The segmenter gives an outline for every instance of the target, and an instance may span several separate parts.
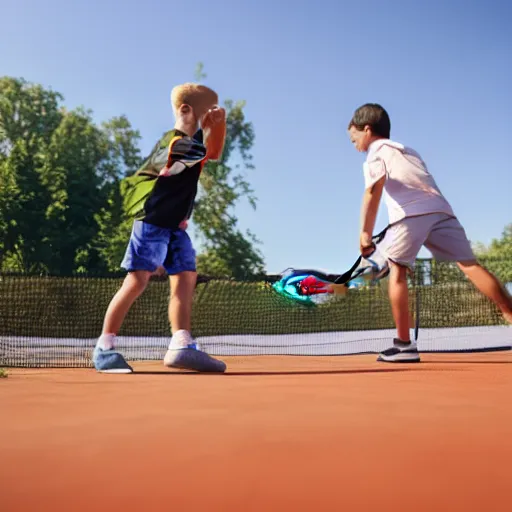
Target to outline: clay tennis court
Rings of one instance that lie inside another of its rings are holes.
[[[224,375],[200,375],[167,371],[155,362],[135,364],[136,375],[103,375],[87,369],[29,370],[11,369],[8,378],[0,380],[0,454],[0,499],[3,511],[140,510],[233,511],[402,510],[509,511],[511,502],[510,465],[512,458],[512,352],[424,355],[422,365],[388,365],[375,363],[375,355],[343,357],[228,357],[229,372]]]

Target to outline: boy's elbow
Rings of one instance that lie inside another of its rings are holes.
[[[382,177],[370,187],[366,189],[366,194],[370,197],[380,197],[383,191],[385,182],[385,177]]]
[[[383,189],[385,184],[386,178],[386,176],[383,176],[374,184],[373,189],[377,192],[381,193]]]

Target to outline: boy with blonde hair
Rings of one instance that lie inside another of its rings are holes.
[[[380,354],[378,360],[389,362],[419,362],[420,358],[416,344],[410,342],[409,308],[407,278],[407,271],[413,269],[417,255],[423,245],[439,260],[454,261],[475,286],[498,306],[507,322],[512,323],[512,299],[498,280],[477,262],[463,228],[456,217],[450,205],[441,192],[423,160],[417,152],[390,139],[390,119],[384,108],[377,104],[365,104],[356,110],[348,126],[349,136],[356,149],[367,154],[364,170],[365,188],[361,216],[360,250],[363,256],[369,256],[374,250],[372,239],[377,213],[383,191],[385,191],[390,225],[386,237],[390,240],[383,250],[390,264],[389,295],[398,336],[391,347]]]
[[[125,204],[127,210],[135,219],[127,249],[121,266],[129,272],[121,287],[110,302],[105,316],[102,333],[93,352],[93,362],[97,371],[109,373],[132,373],[132,369],[121,354],[115,350],[115,339],[129,310],[135,301],[144,291],[153,273],[163,268],[170,277],[169,319],[173,334],[164,361],[165,366],[208,372],[224,372],[226,367],[224,363],[201,351],[191,336],[191,319],[192,305],[196,282],[196,259],[191,240],[185,230],[194,206],[200,175],[206,161],[219,159],[222,154],[226,132],[225,110],[218,107],[218,95],[211,89],[200,84],[187,83],[173,88],[171,95],[171,102],[176,122],[174,128],[164,136],[135,175],[123,181]]]

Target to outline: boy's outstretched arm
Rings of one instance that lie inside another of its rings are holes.
[[[366,189],[363,198],[361,213],[360,251],[363,256],[368,256],[374,251],[374,245],[372,241],[372,238],[379,206],[384,186],[386,180],[386,176],[383,176],[371,186]]]

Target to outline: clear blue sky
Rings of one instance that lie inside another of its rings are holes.
[[[146,154],[173,121],[168,97],[172,85],[193,79],[196,62],[204,61],[208,84],[217,89],[221,97],[247,100],[246,117],[255,125],[256,141],[253,153],[256,169],[248,175],[259,199],[257,211],[242,203],[236,209],[242,229],[249,228],[261,239],[268,272],[278,272],[289,266],[345,271],[357,256],[360,199],[363,191],[362,155],[355,152],[346,135],[346,126],[354,109],[364,102],[381,102],[392,116],[392,137],[420,151],[473,241],[491,242],[512,219],[511,137],[512,115],[512,3],[508,1],[411,0],[318,1],[312,2],[286,0],[173,2],[124,0],[0,0],[0,73],[44,84],[64,94],[67,107],[83,105],[93,110],[97,122],[124,113],[142,134],[142,152]],[[384,227],[388,216],[382,207],[377,228]]]

